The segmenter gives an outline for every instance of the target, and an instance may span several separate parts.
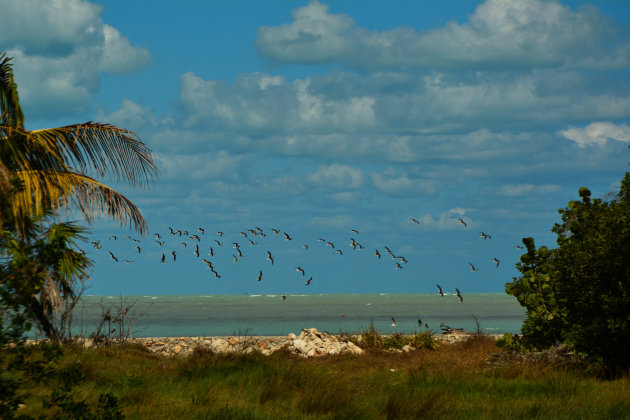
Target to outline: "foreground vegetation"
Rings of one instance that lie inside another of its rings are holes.
[[[199,348],[191,356],[170,358],[150,353],[136,345],[102,347],[87,349],[69,346],[59,360],[60,369],[78,364],[85,377],[73,390],[74,398],[98,406],[98,395],[115,395],[120,405],[120,413],[127,418],[315,419],[438,418],[452,419],[471,418],[546,418],[604,418],[617,419],[630,418],[630,379],[626,376],[608,382],[581,373],[579,369],[539,362],[531,364],[515,362],[500,366],[487,364],[489,356],[500,351],[491,338],[477,336],[467,342],[441,346],[435,350],[425,348],[411,353],[374,351],[358,356],[340,356],[305,359],[288,354],[277,354],[267,357],[256,354],[217,355]],[[57,408],[46,409],[41,402],[47,391],[40,383],[33,381],[22,387],[30,395],[16,414],[37,417],[41,415],[54,416]]]

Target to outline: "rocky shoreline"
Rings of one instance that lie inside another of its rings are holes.
[[[264,355],[270,355],[277,351],[282,350],[304,357],[313,357],[326,355],[349,354],[361,354],[365,351],[360,347],[360,336],[353,337],[352,342],[348,336],[340,336],[318,331],[314,328],[304,329],[298,336],[292,333],[286,336],[239,336],[217,337],[153,337],[128,339],[127,342],[143,345],[150,352],[168,356],[187,355],[192,353],[195,348],[204,348],[216,353],[246,353],[259,352]],[[432,336],[440,344],[449,344],[464,341],[470,338],[473,334],[459,331]],[[390,351],[407,352],[416,350],[411,346],[407,345],[399,349],[393,349]],[[84,339],[79,342],[88,348],[96,344],[90,339]],[[498,334],[490,335],[496,339],[503,335]]]

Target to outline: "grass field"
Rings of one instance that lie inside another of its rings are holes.
[[[455,419],[475,418],[492,419],[630,419],[630,380],[626,377],[610,381],[595,379],[577,370],[542,364],[513,363],[499,368],[487,364],[489,354],[499,352],[492,339],[480,336],[463,343],[440,346],[437,350],[426,349],[408,353],[372,351],[356,356],[338,356],[306,359],[284,353],[266,357],[255,354],[216,355],[200,349],[189,356],[170,358],[150,353],[138,346],[113,346],[87,349],[69,346],[60,360],[61,365],[79,362],[86,378],[75,390],[75,396],[94,404],[100,393],[111,392],[117,397],[126,418],[157,419],[413,419],[422,418]],[[33,394],[19,413],[36,417],[47,413],[38,399],[40,383],[29,386]]]

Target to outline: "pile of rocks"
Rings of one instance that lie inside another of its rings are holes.
[[[339,340],[336,336],[312,329],[304,329],[298,337],[292,333],[285,337],[263,337],[259,336],[239,337],[186,337],[136,338],[131,341],[142,345],[152,352],[167,355],[186,355],[191,353],[196,347],[208,349],[215,353],[246,353],[259,352],[264,355],[270,355],[279,350],[284,350],[305,357],[341,354],[345,353],[360,354],[364,351],[348,340]]]
[[[298,337],[294,334],[288,334],[289,341],[286,349],[290,352],[305,357],[309,357],[327,355],[334,355],[346,353],[355,354],[362,354],[363,350],[347,339],[342,341],[335,336],[324,332],[320,332],[313,328],[303,330]]]

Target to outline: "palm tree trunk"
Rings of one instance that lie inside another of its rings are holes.
[[[49,319],[46,315],[43,307],[39,300],[35,296],[31,296],[29,300],[31,312],[34,315],[42,330],[50,340],[57,343],[60,339],[59,334],[57,330],[52,324]]]

